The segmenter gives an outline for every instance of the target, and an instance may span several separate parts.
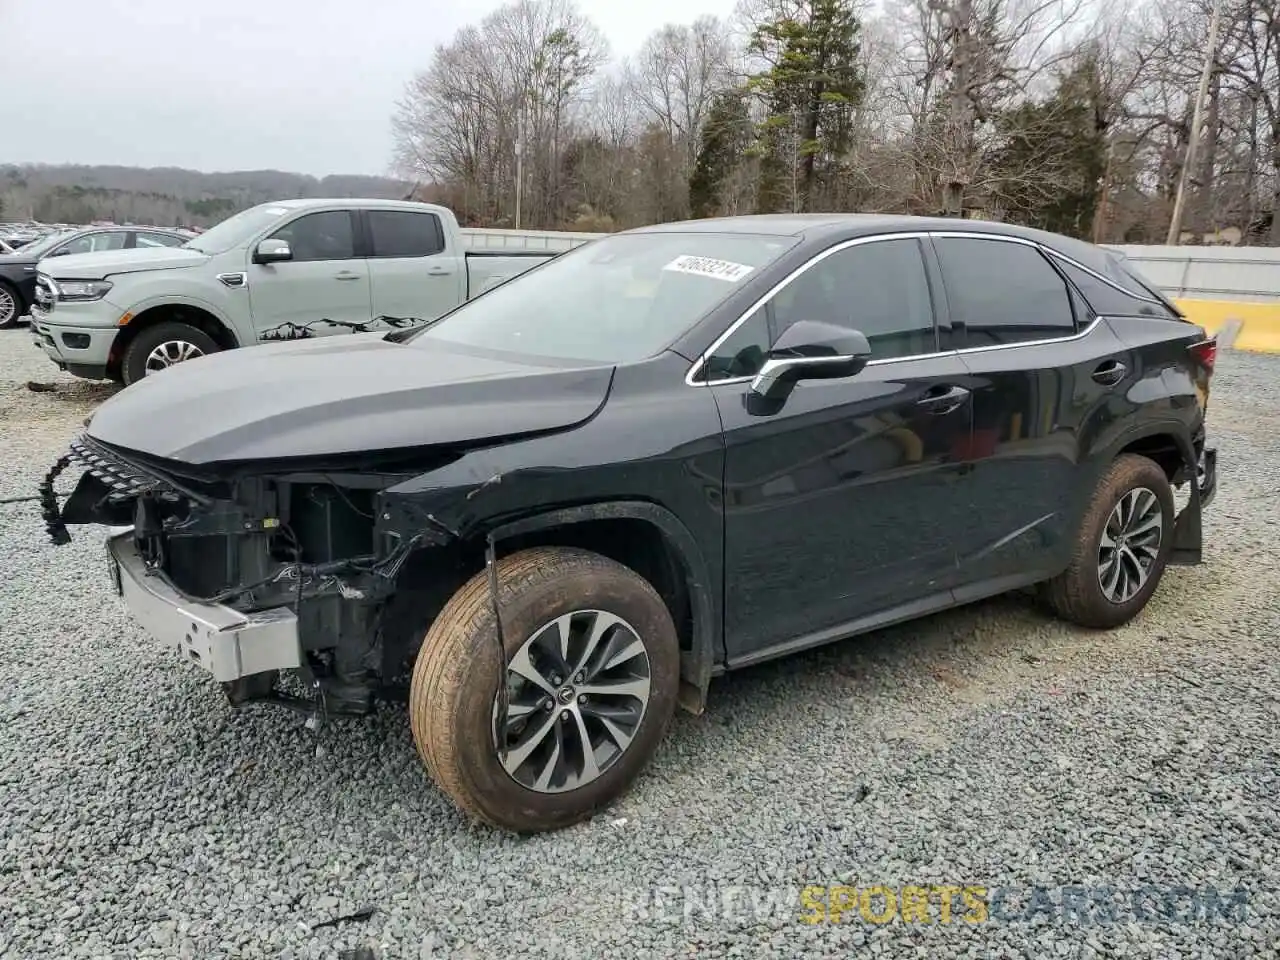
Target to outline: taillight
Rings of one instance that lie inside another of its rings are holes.
[[[1211,338],[1195,343],[1188,347],[1188,351],[1194,361],[1208,373],[1212,374],[1216,360],[1217,345],[1216,338]]]

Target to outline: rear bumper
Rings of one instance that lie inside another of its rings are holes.
[[[276,608],[247,614],[219,604],[204,603],[183,596],[161,575],[148,570],[136,547],[131,530],[108,538],[106,546],[113,586],[140,625],[160,644],[177,650],[182,658],[196,664],[222,683],[272,671],[297,668],[303,664],[295,613],[286,608]]]

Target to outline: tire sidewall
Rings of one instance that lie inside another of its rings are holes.
[[[646,647],[650,668],[650,700],[638,731],[625,752],[605,773],[583,788],[558,794],[542,794],[520,785],[507,774],[492,747],[492,709],[497,690],[498,668],[491,615],[478,619],[472,642],[474,648],[450,711],[454,721],[449,734],[454,740],[459,773],[469,792],[494,821],[531,825],[528,829],[543,829],[570,824],[617,797],[641,771],[656,749],[673,714],[679,681],[679,651],[675,629],[665,604],[639,577],[594,568],[533,586],[517,600],[504,605],[501,616],[508,661],[535,631],[556,617],[577,610],[599,609],[620,616],[634,627]]]
[[[205,356],[218,351],[217,343],[205,333],[197,328],[184,323],[168,321],[138,332],[126,350],[121,369],[123,381],[127,386],[146,377],[145,366],[148,355],[157,345],[170,340],[178,340],[188,342],[199,348]]]
[[[1095,510],[1091,513],[1088,531],[1090,552],[1087,587],[1090,602],[1107,619],[1121,623],[1130,619],[1144,608],[1158,587],[1172,551],[1176,507],[1171,486],[1162,468],[1153,461],[1134,458],[1126,462],[1120,460],[1104,480],[1109,494],[1095,502]],[[1107,523],[1118,503],[1130,492],[1143,487],[1154,493],[1160,504],[1162,515],[1162,535],[1160,548],[1152,570],[1147,580],[1135,595],[1123,604],[1114,603],[1104,593],[1098,577],[1101,539]]]

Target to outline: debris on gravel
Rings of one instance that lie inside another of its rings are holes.
[[[0,505],[0,937],[0,957],[190,958],[665,957],[1275,957],[1280,946],[1280,679],[1274,640],[1280,633],[1280,430],[1280,358],[1225,352],[1219,360],[1209,425],[1220,452],[1220,490],[1207,519],[1207,563],[1170,572],[1144,615],[1111,634],[1079,630],[1052,620],[1024,596],[1009,596],[715,680],[706,714],[679,717],[654,763],[629,794],[592,822],[555,834],[520,839],[470,825],[439,795],[416,756],[402,709],[389,704],[371,721],[339,720],[313,734],[288,712],[229,709],[217,685],[148,640],[108,590],[99,537],[82,533],[66,548],[47,543],[36,503]],[[0,498],[27,495],[109,387],[55,374],[22,330],[0,334]],[[52,393],[27,390],[29,379],[55,384]]]

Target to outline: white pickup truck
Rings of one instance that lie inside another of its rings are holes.
[[[274,341],[407,326],[434,319],[480,293],[598,235],[561,232],[462,230],[448,208],[410,201],[306,199],[266,203],[236,214],[179,247],[98,252],[43,260],[37,266],[37,288],[31,314],[35,343],[58,367],[82,378],[131,383],[183,360],[226,349]]]

